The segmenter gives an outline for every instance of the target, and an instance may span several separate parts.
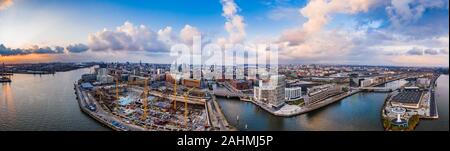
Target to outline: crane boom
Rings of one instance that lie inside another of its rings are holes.
[[[184,97],[185,107],[184,115],[185,121],[184,119],[185,124],[185,128],[187,128],[187,121],[188,109],[187,105],[188,107],[187,98],[188,94],[189,96],[190,91],[191,91],[195,88],[193,88],[189,89],[186,93],[185,91]]]

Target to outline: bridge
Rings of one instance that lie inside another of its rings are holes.
[[[243,99],[249,98],[249,96],[239,90],[236,89],[227,82],[224,82],[223,84],[224,88],[220,89],[213,90],[215,95],[230,98],[238,98],[242,100]]]
[[[369,92],[391,92],[395,90],[395,89],[383,87],[362,87],[357,89],[360,89],[358,90]]]

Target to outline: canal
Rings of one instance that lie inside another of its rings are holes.
[[[358,93],[330,105],[305,114],[293,117],[279,117],[271,114],[249,102],[243,102],[238,100],[220,99],[219,103],[224,111],[226,117],[232,125],[236,126],[239,130],[260,131],[283,131],[287,130],[304,131],[382,131],[383,129],[380,119],[380,112],[387,93]],[[443,75],[437,80],[438,86],[436,90],[439,108],[440,119],[436,120],[426,121],[422,120],[417,130],[437,130],[448,131],[448,82],[448,75]],[[402,80],[390,82],[384,86],[394,88],[407,82]],[[236,119],[239,115],[239,120]]]

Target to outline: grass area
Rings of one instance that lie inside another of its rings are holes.
[[[385,129],[385,130],[392,131],[413,131],[418,124],[420,120],[420,119],[419,115],[413,115],[408,121],[408,126],[406,127],[401,127],[394,125],[391,124],[390,120],[386,118],[384,119],[383,120],[383,125]]]
[[[290,101],[286,102],[287,104],[292,105],[296,105],[303,106],[304,104],[305,103],[303,98],[293,101]]]

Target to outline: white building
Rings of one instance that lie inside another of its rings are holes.
[[[287,101],[297,99],[301,97],[302,96],[301,91],[301,87],[291,87],[289,88],[285,88],[285,98]]]
[[[325,84],[327,85],[323,85],[312,87],[307,89],[307,94],[305,100],[306,105],[310,105],[324,100],[332,96],[334,96],[342,93],[343,92],[341,86],[340,86],[336,84]]]
[[[284,105],[285,99],[285,76],[283,75],[271,75],[269,79],[267,80],[259,80],[259,86],[254,87],[254,99],[259,102],[264,103],[273,107],[280,107]]]
[[[99,68],[97,71],[97,81],[102,84],[109,83],[113,83],[114,81],[114,77],[113,77],[109,75],[108,74],[108,70],[105,68]]]
[[[374,79],[370,78],[366,79],[362,81],[361,80],[360,86],[363,87],[368,87],[374,83]]]
[[[431,81],[429,78],[418,78],[416,82],[417,84],[421,86],[428,87],[430,85]]]

